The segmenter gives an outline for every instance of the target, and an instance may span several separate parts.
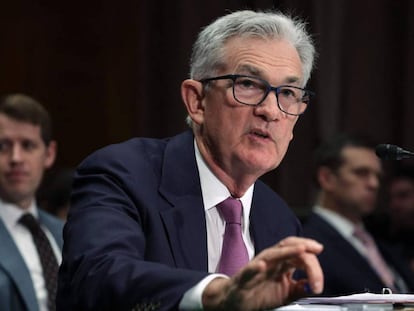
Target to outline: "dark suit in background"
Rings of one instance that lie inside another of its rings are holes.
[[[369,263],[347,240],[340,235],[336,229],[327,222],[320,216],[313,213],[304,224],[304,235],[320,242],[324,245],[324,251],[318,256],[324,272],[325,278],[324,295],[332,296],[364,292],[381,293],[383,288],[386,286],[378,276]],[[407,284],[410,290],[414,291],[414,277],[411,272],[407,269],[407,265],[398,254],[398,250],[376,240],[377,245],[382,255],[389,265],[393,267],[404,280]]]
[[[317,200],[314,208],[314,212],[304,224],[304,236],[315,239],[324,245],[324,251],[318,255],[325,277],[324,295],[344,295],[365,292],[382,293],[382,289],[386,287],[403,293],[414,290],[414,277],[410,272],[407,265],[399,255],[399,250],[388,248],[385,244],[375,240],[365,228],[364,219],[375,210],[381,182],[382,171],[382,163],[375,153],[375,143],[363,135],[349,134],[344,133],[335,136],[321,144],[315,152],[315,176],[320,188]]]

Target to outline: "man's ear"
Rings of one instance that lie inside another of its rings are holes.
[[[181,92],[182,98],[187,110],[189,116],[190,116],[194,123],[199,125],[203,123],[204,117],[204,109],[202,101],[203,97],[203,85],[199,82],[191,79],[187,79],[182,82],[181,87]]]
[[[54,163],[56,158],[57,150],[57,142],[53,140],[52,140],[46,148],[46,153],[45,157],[44,166],[46,169],[50,168]]]
[[[318,169],[317,174],[317,178],[321,188],[327,190],[331,190],[334,185],[336,182],[336,174],[329,168],[323,166]]]

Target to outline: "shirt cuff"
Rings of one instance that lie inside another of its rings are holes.
[[[203,279],[193,287],[188,290],[183,296],[179,305],[179,311],[186,311],[203,310],[202,299],[202,295],[205,289],[210,282],[214,279],[219,277],[230,278],[226,275],[222,274],[210,274]]]

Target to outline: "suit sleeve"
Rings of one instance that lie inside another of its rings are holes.
[[[79,167],[75,176],[70,210],[64,232],[63,262],[60,271],[57,301],[58,310],[175,310],[185,292],[205,277],[208,273],[176,268],[168,255],[166,242],[152,238],[163,228],[159,225],[156,207],[159,196],[156,192],[157,186],[157,175],[146,162],[132,166],[126,164],[138,162],[124,156],[118,157],[110,151],[103,151],[90,157]],[[166,253],[165,257],[157,255],[149,258],[147,249],[159,249],[152,253],[161,254]],[[149,246],[149,235],[153,244]]]

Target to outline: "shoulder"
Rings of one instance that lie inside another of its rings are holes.
[[[254,194],[254,198],[255,200],[259,200],[265,202],[265,201],[272,202],[272,204],[280,209],[286,210],[288,213],[293,215],[293,213],[283,198],[271,188],[261,180],[258,180],[255,185]]]
[[[41,223],[47,227],[47,228],[52,234],[59,247],[62,248],[63,244],[63,240],[62,235],[64,225],[64,221],[54,216],[43,210],[39,209],[39,218]]]
[[[315,212],[311,212],[307,218],[305,219],[304,220],[304,227],[306,227],[311,228],[315,226],[319,226],[322,223],[324,223],[323,219],[317,214]]]
[[[41,209],[39,209],[39,217],[42,223],[44,223],[46,226],[60,229],[63,228],[64,223],[63,220],[60,219],[45,211]]]
[[[103,160],[106,161],[108,160],[120,162],[133,160],[136,161],[138,156],[141,158],[144,157],[148,157],[149,158],[155,155],[162,153],[169,139],[138,138],[132,138],[132,139],[119,143],[109,145],[98,150],[94,152],[90,155],[83,161],[81,165],[86,163],[87,164],[95,163]]]
[[[185,141],[187,144],[192,138],[191,133],[188,131],[173,137],[163,138],[162,139],[141,137],[133,138],[123,142],[106,146],[94,152],[90,155],[80,164],[79,169],[98,167],[103,164],[116,167],[115,168],[127,166],[129,167],[133,166],[137,169],[146,169],[150,163],[152,166],[161,165],[167,147],[177,141]]]
[[[253,198],[253,203],[255,206],[255,210],[261,210],[264,216],[266,214],[274,219],[278,219],[282,222],[294,223],[295,227],[300,227],[299,221],[297,217],[293,211],[288,205],[282,197],[278,194],[270,187],[260,180],[258,180],[255,185],[254,193]]]
[[[303,232],[306,237],[317,239],[322,242],[330,242],[336,240],[336,241],[340,239],[343,240],[343,238],[337,230],[320,216],[313,212],[303,222]]]
[[[89,155],[77,168],[74,175],[72,198],[86,191],[90,193],[95,193],[99,190],[103,196],[107,192],[114,193],[121,189],[135,196],[141,195],[146,196],[150,193],[157,191],[164,177],[169,176],[169,183],[176,183],[177,178],[182,172],[193,171],[193,161],[195,168],[194,147],[194,137],[191,131],[187,131],[178,135],[168,138],[161,139],[151,138],[134,138],[124,142],[107,146]]]

